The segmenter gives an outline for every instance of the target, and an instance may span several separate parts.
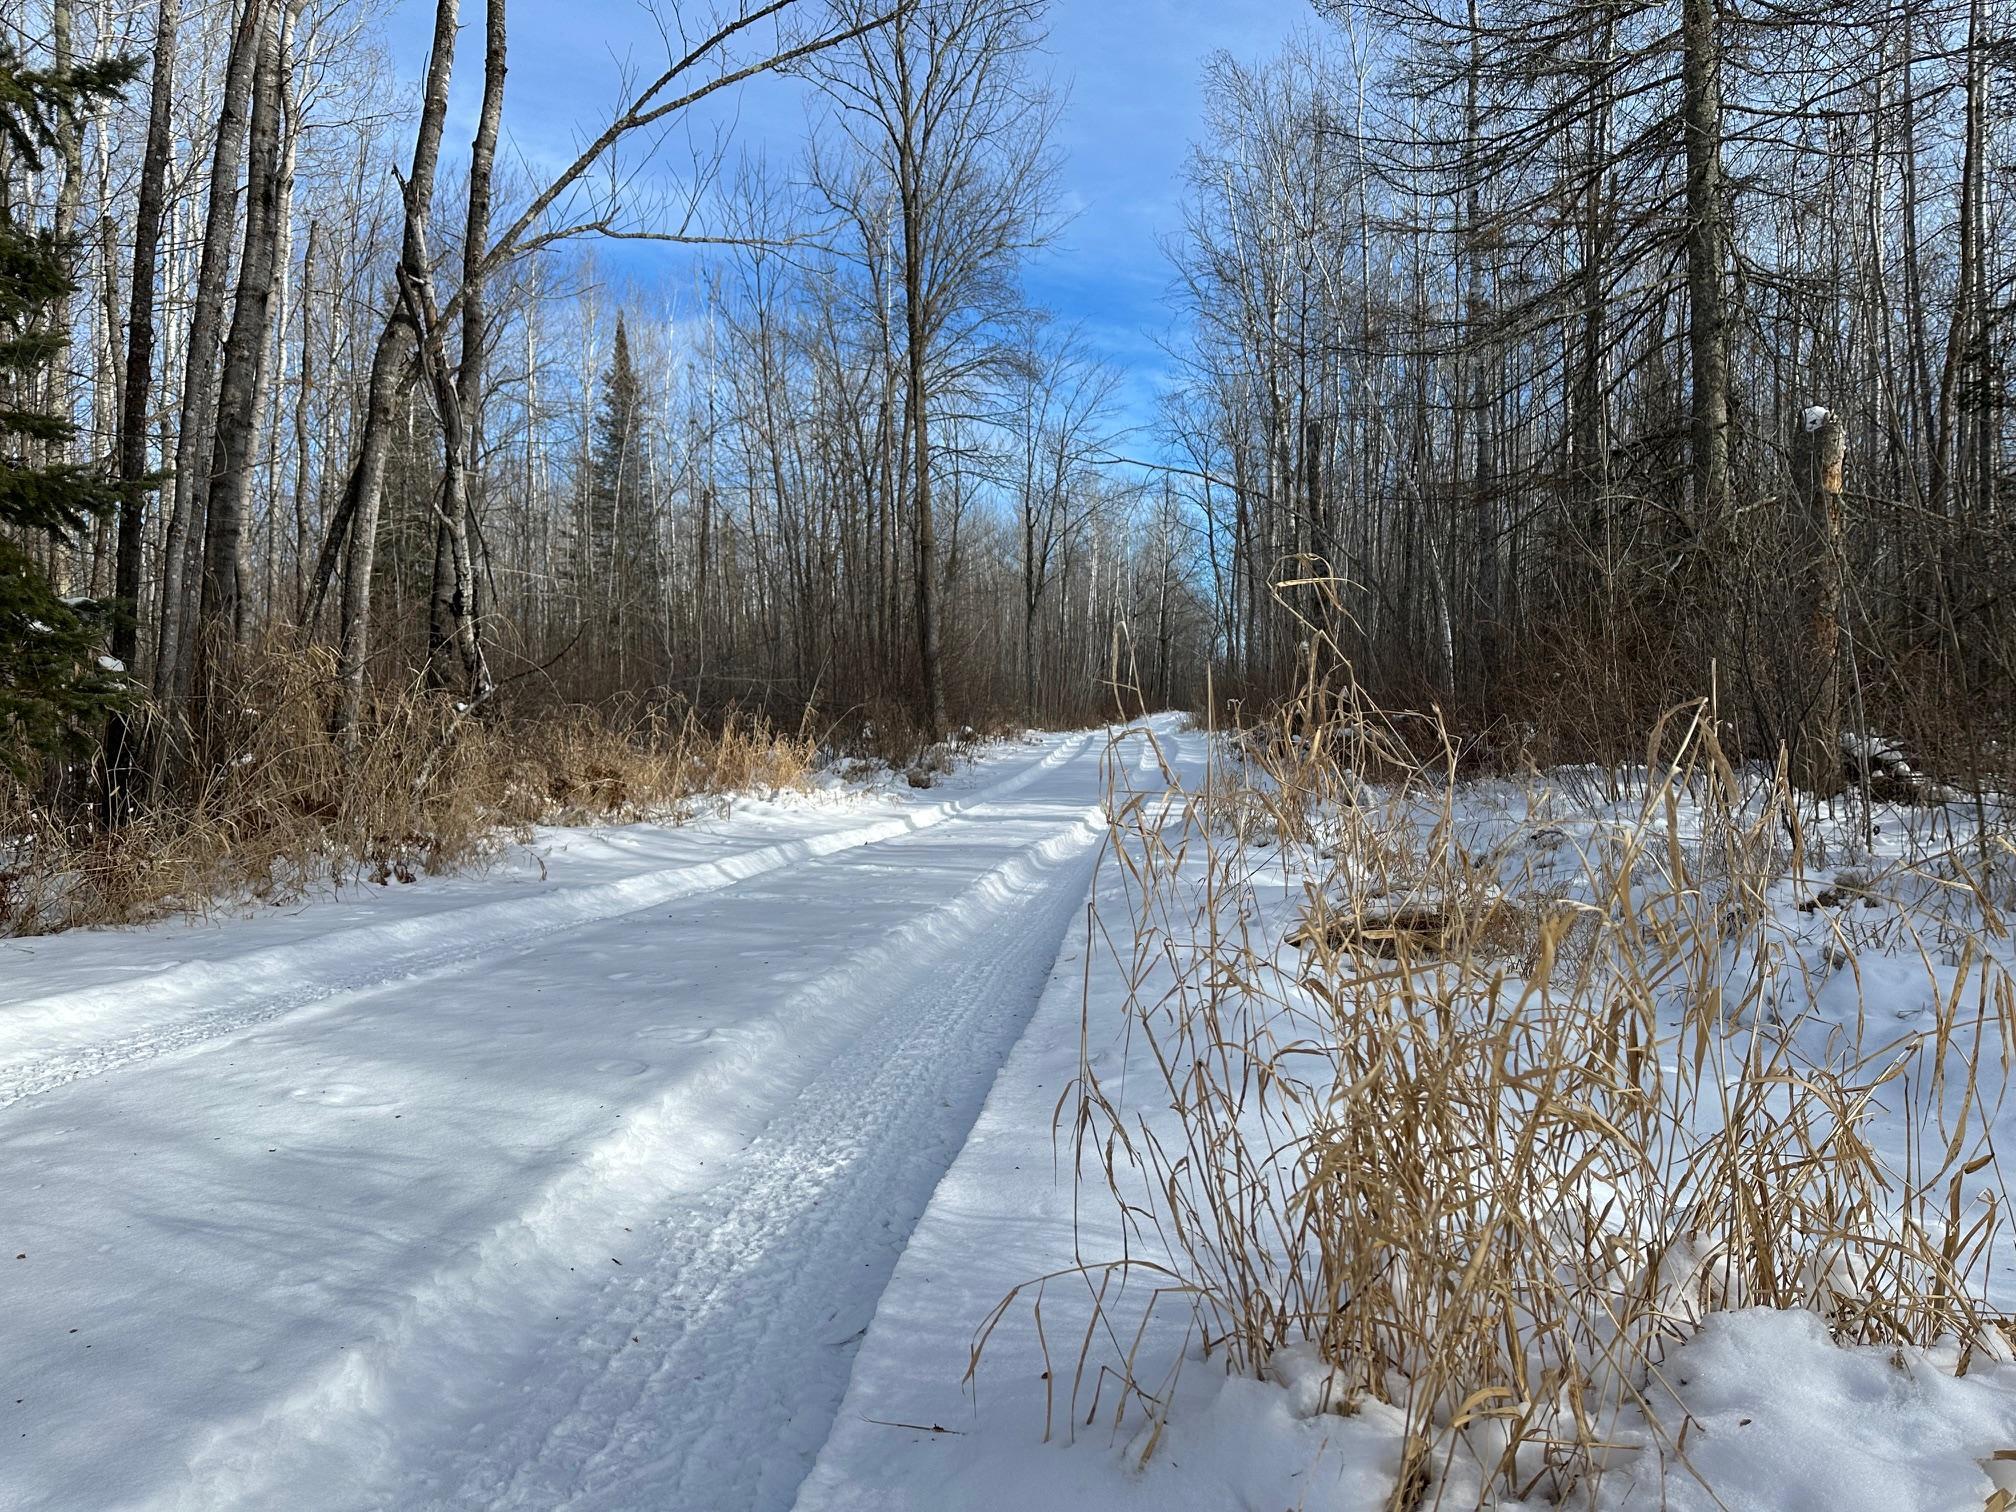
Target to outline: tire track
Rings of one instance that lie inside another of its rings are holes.
[[[1002,859],[945,901],[859,948],[782,1001],[770,1020],[817,1067],[795,1088],[772,1082],[761,1094],[776,1110],[713,1187],[665,1195],[636,1252],[593,1291],[555,1295],[536,1264],[670,1161],[694,1138],[697,1110],[762,1076],[775,1057],[755,1042],[636,1118],[449,1271],[424,1279],[381,1333],[258,1418],[226,1429],[197,1458],[181,1507],[288,1505],[301,1508],[784,1508],[817,1451],[845,1386],[853,1349],[915,1220],[970,1129],[1001,1061],[1020,1033],[1084,900],[1104,821],[1081,804],[1042,803],[996,820],[1013,839]],[[413,1365],[467,1384],[479,1416],[472,1422],[411,1393]],[[375,1469],[317,1461],[318,1440],[350,1440],[357,1422],[372,1424],[384,1456]],[[473,1342],[498,1317],[520,1320],[510,1349]],[[843,890],[862,884],[841,862],[826,885]],[[571,1320],[549,1331],[526,1321],[553,1312]]]
[[[715,861],[653,871],[610,882],[472,906],[422,918],[369,925],[220,960],[186,963],[156,975],[0,1005],[0,1017],[85,1020],[148,996],[156,1005],[203,1004],[198,1010],[165,1023],[158,1020],[112,1038],[0,1066],[0,1110],[74,1083],[208,1043],[322,1003],[408,981],[418,983],[464,972],[476,964],[535,951],[553,936],[727,888],[804,863],[896,840],[952,820],[1014,793],[1085,750],[1091,735],[1064,738],[1036,761],[963,797],[827,834],[760,847]]]

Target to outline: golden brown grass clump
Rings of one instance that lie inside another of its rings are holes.
[[[1576,839],[1533,816],[1473,850],[1451,745],[1420,761],[1394,723],[1347,696],[1306,697],[1263,734],[1243,733],[1198,791],[1114,791],[1111,818],[1132,917],[1099,921],[1128,989],[1127,1022],[1153,1085],[1108,1086],[1089,1053],[1059,1112],[1084,1196],[1106,1190],[1121,1211],[1127,1251],[1064,1271],[1093,1301],[1077,1364],[1054,1371],[1052,1410],[1080,1422],[1147,1414],[1135,1452],[1155,1453],[1170,1405],[1169,1353],[1144,1347],[1157,1315],[1185,1317],[1190,1340],[1235,1371],[1266,1376],[1292,1345],[1321,1359],[1331,1411],[1387,1403],[1407,1424],[1392,1508],[1575,1499],[1620,1449],[1609,1435],[1634,1424],[1640,1452],[1684,1462],[1684,1428],[1653,1394],[1660,1363],[1709,1310],[1756,1305],[1814,1310],[1839,1340],[1944,1346],[1960,1364],[2010,1351],[1979,1290],[2001,1211],[1988,1134],[2016,1041],[2016,997],[2002,961],[1980,946],[2003,932],[1978,853],[1956,852],[1933,880],[1900,874],[1877,910],[1828,913],[1820,956],[1787,933],[1784,879],[1806,866],[1806,826],[1782,781],[1738,776],[1700,710],[1681,710],[1656,732],[1630,800]],[[1884,942],[1940,983],[1930,1015],[1906,1030],[1858,1012],[1822,1020],[1810,1008],[1817,975],[1850,979],[1879,922]],[[1111,1035],[1087,1006],[1086,1045]],[[1870,1133],[1878,1109],[1901,1140]]]
[[[230,692],[202,711],[200,739],[186,740],[164,765],[173,775],[136,796],[125,823],[103,826],[86,803],[50,804],[45,793],[0,778],[0,933],[34,933],[82,925],[123,923],[250,900],[284,900],[319,886],[361,876],[385,883],[477,864],[534,824],[577,824],[635,816],[680,817],[711,796],[804,788],[817,761],[817,740],[808,732],[779,730],[757,715],[704,723],[688,711],[611,712],[573,708],[516,717],[492,709],[474,713],[414,685],[373,699],[355,764],[348,768],[328,733],[330,672],[324,652],[245,654]]]

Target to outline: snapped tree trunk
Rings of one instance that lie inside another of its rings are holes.
[[[1793,454],[1799,516],[1795,533],[1802,571],[1803,642],[1800,661],[1806,686],[1804,708],[1791,757],[1794,785],[1818,796],[1832,796],[1844,786],[1840,739],[1839,666],[1845,431],[1838,414],[1817,406],[1805,410],[1795,436]]]

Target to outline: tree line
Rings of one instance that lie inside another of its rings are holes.
[[[1839,727],[1882,728],[1958,767],[1995,761],[2011,703],[2005,321],[2016,273],[1996,231],[2010,171],[2008,27],[1992,0],[1746,10],[1703,0],[1318,0],[1308,28],[1271,58],[1204,60],[1207,109],[1171,254],[1179,368],[1153,436],[1126,431],[1119,375],[1022,293],[1022,270],[1060,231],[1039,0],[767,0],[667,12],[663,62],[620,81],[570,161],[533,163],[499,151],[507,129],[508,3],[440,0],[418,88],[394,84],[371,0],[38,0],[5,24],[10,122],[0,169],[9,224],[58,257],[69,278],[10,288],[8,606],[1,612],[10,750],[79,739],[114,793],[217,761],[210,731],[248,655],[324,656],[331,740],[353,753],[378,699],[418,688],[480,718],[502,705],[640,700],[855,718],[932,737],[979,718],[1091,718],[1117,675],[1159,702],[1275,699],[1313,669],[1404,708],[1436,707],[1482,748],[1542,757],[1631,755],[1666,707],[1706,694],[1744,747],[1795,752],[1809,786],[1829,786]],[[675,160],[669,131],[725,92],[775,75],[814,104],[803,148],[742,156],[706,139]],[[465,140],[450,141],[448,94],[457,67],[481,84]],[[644,281],[633,242],[678,248]]]
[[[1166,419],[1206,541],[1216,645],[1240,686],[1276,691],[1307,663],[1310,636],[1390,704],[1437,707],[1484,740],[1556,756],[1631,756],[1666,706],[1708,694],[1746,750],[1796,753],[1812,786],[1837,782],[1834,734],[1844,722],[1922,744],[1956,766],[1993,760],[2012,706],[2007,341],[2015,267],[1998,233],[2011,175],[2010,29],[1992,0],[1736,7],[1709,0],[1320,0],[1320,20],[1272,58],[1209,63],[1210,121],[1192,159],[1179,288],[1195,332]]]
[[[1056,236],[1055,97],[1042,71],[1043,6],[1034,0],[768,0],[664,9],[665,59],[619,81],[567,163],[526,162],[508,153],[509,5],[438,0],[418,88],[396,83],[372,0],[34,0],[4,23],[0,54],[11,121],[0,169],[9,226],[46,248],[68,274],[22,290],[0,317],[36,342],[3,377],[12,414],[39,416],[11,479],[68,479],[86,492],[59,511],[7,513],[5,575],[34,606],[0,600],[0,658],[15,670],[0,730],[16,768],[63,737],[94,760],[42,763],[44,781],[90,768],[107,806],[218,763],[245,666],[273,655],[325,657],[329,737],[353,756],[381,700],[422,691],[477,719],[500,707],[624,700],[879,722],[934,740],[967,721],[1089,718],[1119,657],[1179,700],[1207,661],[1210,618],[1193,567],[1194,524],[1178,496],[1112,460],[1123,433],[1116,374],[1021,292],[1025,260]],[[790,80],[814,105],[807,141],[755,156],[677,129],[725,93],[767,76]],[[481,83],[466,140],[451,139],[449,99],[457,68]],[[668,248],[655,280],[632,242]]]

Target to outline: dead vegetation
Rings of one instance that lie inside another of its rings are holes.
[[[92,772],[48,773],[38,789],[0,779],[0,933],[30,934],[83,925],[119,924],[252,901],[283,901],[327,885],[360,878],[387,884],[474,865],[536,824],[576,824],[645,816],[676,819],[725,794],[773,795],[806,786],[820,757],[820,742],[809,728],[780,729],[759,715],[730,714],[707,722],[681,708],[560,709],[516,716],[501,710],[475,714],[416,686],[377,694],[367,707],[368,733],[348,770],[329,734],[327,653],[246,655],[235,685],[207,711],[202,749],[188,753],[171,788],[139,796],[123,824],[101,825],[88,803]],[[50,787],[75,789],[69,801],[48,802]]]
[[[1965,848],[1885,882],[1851,867],[1824,889],[1834,922],[1817,952],[1787,932],[1787,883],[1808,869],[1811,825],[1779,776],[1737,772],[1703,709],[1679,709],[1656,731],[1617,821],[1577,838],[1530,814],[1486,847],[1466,849],[1453,742],[1423,760],[1384,716],[1350,699],[1305,700],[1273,736],[1241,738],[1198,792],[1115,789],[1110,804],[1132,918],[1100,921],[1128,990],[1126,1030],[1148,1044],[1154,1087],[1108,1084],[1090,1047],[1105,1033],[1088,1005],[1081,1079],[1058,1109],[1087,1212],[1102,1193],[1118,1208],[1125,1244],[1042,1281],[1080,1286],[1092,1316],[1047,1382],[1053,1423],[1106,1423],[1143,1458],[1164,1443],[1178,1363],[1146,1342],[1172,1327],[1224,1368],[1266,1378],[1314,1350],[1331,1412],[1387,1403],[1407,1425],[1391,1509],[1580,1501],[1609,1463],[1655,1454],[1686,1475],[1685,1425],[1654,1389],[1663,1359],[1710,1311],[1755,1305],[1812,1310],[1839,1341],[1944,1347],[1958,1364],[2011,1357],[2005,1325],[1980,1291],[2005,1204],[1988,1134],[2016,1041],[2016,989],[1990,942],[2004,939],[1994,865]],[[1936,986],[1930,1016],[1906,1027],[1863,1006],[1856,951],[1879,948],[1914,962]],[[1811,1004],[1829,980],[1848,983],[1856,1009],[1823,1021]],[[1012,1298],[981,1329],[975,1361],[1009,1310]],[[1881,1107],[1902,1140],[1871,1133]]]

